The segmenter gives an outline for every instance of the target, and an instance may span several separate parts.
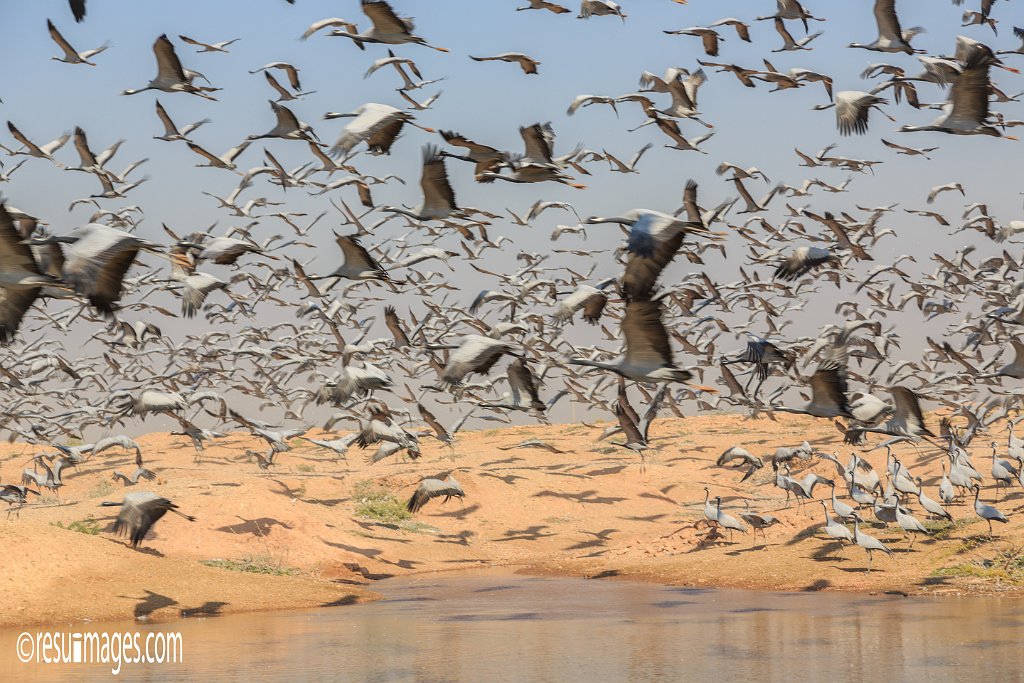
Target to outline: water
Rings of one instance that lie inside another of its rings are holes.
[[[118,678],[129,680],[265,680],[412,681],[552,681],[560,683],[610,681],[826,681],[1021,680],[1024,664],[1022,602],[1009,598],[916,598],[829,593],[786,594],[676,588],[619,581],[521,577],[507,572],[483,571],[390,579],[373,584],[387,599],[373,604],[305,611],[195,618],[155,625],[124,623],[87,625],[90,630],[181,631],[184,644],[185,664],[124,665]],[[15,658],[16,631],[0,631],[0,680],[79,680],[84,675],[111,680],[109,667],[22,665]]]

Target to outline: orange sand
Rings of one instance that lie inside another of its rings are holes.
[[[344,461],[299,439],[268,473],[245,459],[245,448],[266,449],[258,440],[238,432],[210,447],[199,465],[187,440],[158,432],[139,438],[147,464],[159,477],[128,490],[154,490],[199,519],[194,524],[168,513],[135,552],[108,531],[118,508],[100,508],[100,500],[118,500],[125,489],[110,479],[112,469],[134,470],[133,455],[113,449],[66,473],[59,506],[50,495],[7,520],[0,512],[0,542],[6,553],[0,580],[5,606],[0,623],[7,626],[138,617],[155,618],[349,603],[371,598],[374,579],[401,574],[498,565],[524,567],[533,572],[639,579],[668,584],[778,590],[900,591],[910,593],[1015,591],[1014,582],[989,578],[934,576],[937,569],[993,558],[1024,545],[1023,494],[1019,489],[997,502],[989,484],[981,496],[1011,517],[992,539],[970,503],[953,506],[952,515],[967,522],[944,539],[919,539],[910,553],[898,527],[863,527],[896,550],[896,558],[876,556],[872,573],[865,573],[866,555],[857,547],[840,548],[814,532],[824,521],[819,503],[786,509],[768,460],[777,445],[796,445],[805,439],[847,461],[850,452],[831,423],[797,416],[751,421],[737,415],[704,414],[683,419],[658,419],[651,429],[656,449],[648,454],[645,474],[635,454],[596,440],[599,430],[582,425],[538,426],[460,433],[454,453],[430,438],[423,441],[423,457],[416,463],[394,459],[367,466],[355,447]],[[467,494],[463,503],[433,501],[412,520],[397,527],[354,516],[353,486],[363,479],[374,479],[405,501],[421,478],[454,469]],[[747,498],[753,510],[770,511],[784,521],[755,542],[751,534],[712,539],[702,514],[704,485],[736,516]],[[933,447],[900,446],[901,460],[925,481],[927,493],[936,500],[940,455]],[[714,467],[717,455],[733,444],[765,457],[766,467],[741,485],[742,473]],[[0,449],[0,482],[17,481],[34,447],[14,443]],[[207,566],[202,561],[247,559],[294,572],[286,576],[254,574]],[[542,439],[567,452],[559,455],[536,449],[498,450],[528,438]],[[95,536],[58,527],[92,517],[105,529]],[[831,478],[837,475],[832,463],[816,460],[800,464]],[[990,450],[986,447],[973,454],[976,468],[988,476]],[[884,467],[884,450],[866,455],[880,473]],[[911,512],[925,519],[914,499]]]

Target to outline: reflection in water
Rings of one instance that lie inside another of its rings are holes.
[[[269,679],[368,681],[572,681],[753,680],[902,680],[952,679],[1018,680],[1024,670],[1018,600],[993,598],[911,598],[820,593],[780,594],[671,588],[625,582],[509,576],[507,572],[477,572],[385,580],[373,586],[389,599],[372,604],[310,611],[195,618],[158,625],[90,624],[77,629],[182,631],[186,663],[148,668],[125,666],[119,678],[160,680]],[[0,632],[0,680],[56,680],[86,673],[82,667],[29,667],[16,663],[14,645],[18,631]],[[87,673],[103,674],[98,666]]]

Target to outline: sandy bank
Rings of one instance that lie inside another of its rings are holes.
[[[830,424],[793,416],[752,422],[729,414],[658,420],[651,429],[657,444],[642,475],[636,455],[595,439],[600,431],[583,425],[521,427],[461,434],[454,453],[427,439],[421,461],[365,464],[360,450],[350,450],[347,462],[301,440],[267,473],[245,458],[245,449],[260,446],[247,435],[235,434],[209,449],[200,464],[187,441],[163,433],[140,438],[147,466],[158,472],[158,480],[133,487],[159,492],[199,519],[193,523],[168,514],[135,552],[108,531],[116,509],[98,507],[101,500],[117,500],[126,489],[111,480],[112,469],[133,470],[133,455],[110,450],[66,474],[59,506],[50,494],[9,519],[0,514],[0,540],[6,552],[0,584],[6,597],[1,623],[8,626],[89,619],[150,618],[343,604],[371,598],[374,579],[401,574],[494,565],[526,566],[529,571],[637,579],[669,584],[779,590],[901,591],[908,593],[1015,591],[1019,585],[1016,555],[1024,544],[1024,495],[1019,488],[996,503],[1011,519],[991,538],[969,501],[951,508],[958,525],[910,546],[896,526],[864,528],[894,549],[895,558],[877,557],[869,575],[861,548],[839,548],[815,532],[824,520],[819,503],[786,509],[784,494],[774,486],[770,464],[741,485],[741,473],[714,467],[714,459],[729,446],[742,445],[759,456],[804,439],[847,460],[850,450]],[[366,490],[388,491],[404,502],[421,478],[453,469],[468,494],[463,504],[432,502],[414,518],[391,523],[358,514]],[[771,512],[783,520],[755,542],[751,534],[713,539],[702,519],[704,485],[735,515],[748,499],[752,510]],[[926,491],[935,499],[940,459],[934,449],[900,446],[901,459],[925,481]],[[16,481],[33,449],[21,443],[0,449],[0,482]],[[564,450],[499,449],[535,437]],[[811,460],[804,469],[835,477],[832,463]],[[975,467],[987,474],[989,448],[974,453]],[[884,466],[884,451],[866,455],[880,472]],[[995,503],[994,491],[987,481],[982,499]],[[912,513],[925,518],[915,500]]]

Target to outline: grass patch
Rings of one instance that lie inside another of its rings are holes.
[[[113,492],[114,488],[112,480],[108,479],[101,480],[89,491],[88,496],[91,498],[103,497]]]
[[[301,463],[296,466],[296,468],[299,472],[308,473],[315,472],[315,466],[311,464],[307,463]]]
[[[967,526],[970,522],[964,519],[959,519],[952,522],[942,520],[934,521],[936,520],[925,521],[924,525],[933,539],[942,540],[948,540],[957,531]]]
[[[78,532],[90,535],[97,535],[101,532],[102,528],[97,520],[90,516],[84,520],[80,520],[74,521],[65,526],[62,522],[58,521],[52,524],[59,528]]]
[[[987,568],[977,563],[970,562],[937,569],[932,572],[932,576],[939,577],[962,578],[971,578],[1004,579],[1008,578],[1006,572],[995,568]]]
[[[591,449],[590,448],[590,452],[606,455],[616,453],[621,451],[620,447],[612,446],[604,446]]]
[[[200,563],[206,566],[224,569],[232,571],[279,576],[290,576],[298,574],[299,570],[295,568],[284,566],[282,562],[276,560],[266,555],[255,555],[236,560],[228,559],[221,559],[201,560]]]
[[[395,495],[378,483],[370,480],[364,480],[357,483],[353,490],[353,499],[355,503],[355,516],[370,519],[384,523],[396,525],[410,518],[411,514],[406,510],[406,504],[398,499]]]
[[[562,434],[571,434],[583,432],[588,430],[587,426],[580,424],[576,424],[565,427],[559,431]]]
[[[980,534],[965,537],[961,543],[957,548],[955,552],[961,554],[972,551],[994,540],[993,537]]]
[[[1024,546],[997,551],[992,557],[983,557],[934,570],[932,576],[941,577],[964,578],[975,578],[989,580],[1003,581],[1018,584],[1024,584]]]

